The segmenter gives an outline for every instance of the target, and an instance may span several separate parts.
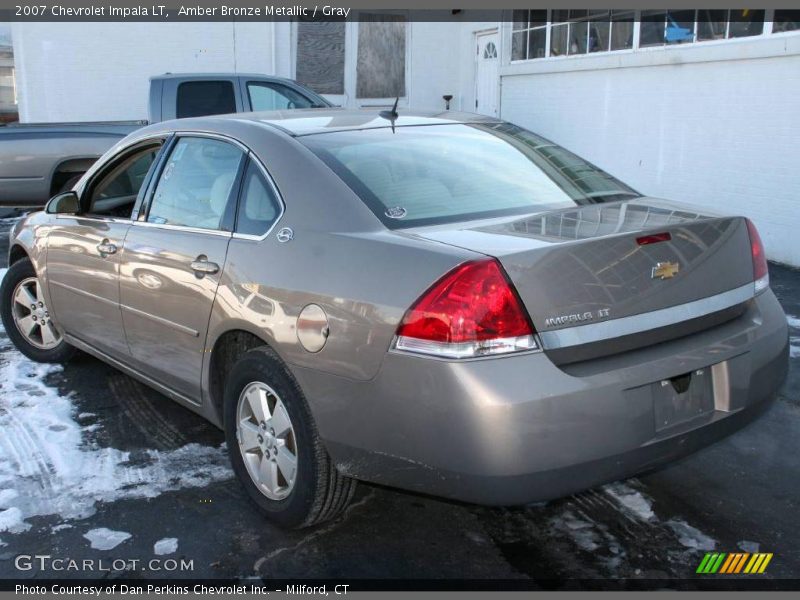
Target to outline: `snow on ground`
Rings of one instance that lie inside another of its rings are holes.
[[[164,538],[157,541],[154,545],[154,554],[159,555],[165,555],[172,554],[176,552],[178,547],[178,538]]]
[[[716,541],[682,520],[678,519],[672,519],[665,523],[675,534],[681,544],[687,548],[693,549],[710,551],[715,549]]]
[[[648,521],[654,519],[655,515],[653,511],[651,502],[640,493],[624,483],[617,482],[604,486],[603,491],[619,503],[627,512],[644,521]]]
[[[791,330],[795,330],[790,333],[790,357],[795,358],[800,357],[800,335],[792,335],[792,333],[800,333],[800,318],[792,315],[787,315],[787,321]]]
[[[110,550],[116,547],[123,542],[132,537],[130,533],[111,530],[107,528],[97,528],[89,531],[82,536],[90,541],[92,548],[98,550]]]
[[[738,546],[742,551],[747,552],[752,554],[754,553],[758,553],[760,548],[760,544],[756,542],[746,540],[738,541]]]
[[[31,526],[25,521],[34,516],[56,515],[65,520],[86,518],[94,513],[98,502],[111,502],[128,498],[151,498],[166,492],[188,487],[200,487],[233,477],[224,448],[190,444],[168,451],[147,450],[133,458],[129,452],[97,445],[83,438],[92,426],[81,426],[77,420],[79,413],[71,395],[60,395],[58,389],[44,381],[62,370],[62,366],[33,363],[14,349],[0,324],[0,429],[4,432],[0,439],[0,531],[22,532]],[[1,279],[7,269],[0,269]]]

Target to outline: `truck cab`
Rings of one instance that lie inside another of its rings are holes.
[[[27,206],[32,207],[41,206],[56,193],[70,189],[101,155],[122,138],[145,125],[173,119],[242,112],[332,107],[331,103],[311,90],[289,79],[257,74],[221,73],[167,73],[150,78],[149,107],[149,121],[84,122],[80,123],[17,123],[0,127],[0,206],[12,207]]]
[[[151,78],[149,115],[151,123],[173,119],[242,112],[331,107],[331,103],[307,88],[299,85],[292,80],[255,74],[167,74]]]

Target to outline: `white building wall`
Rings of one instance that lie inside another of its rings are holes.
[[[272,29],[269,23],[150,23],[130,22],[108,23],[46,23],[26,22],[14,24],[13,37],[21,122],[28,122],[144,119],[148,117],[149,77],[167,72],[255,72],[271,74],[272,60]]]
[[[649,50],[632,53],[536,61],[507,65],[502,72],[501,116],[549,138],[597,164],[645,194],[683,201],[715,211],[748,215],[758,227],[771,259],[800,266],[800,144],[798,140],[800,121],[800,36],[788,34],[765,39],[732,41],[713,45]]]
[[[417,109],[445,110],[444,94],[458,95],[459,73],[458,66],[459,58],[457,42],[461,31],[461,24],[456,22],[411,22],[409,41],[410,45],[407,90],[409,97],[408,106]]]

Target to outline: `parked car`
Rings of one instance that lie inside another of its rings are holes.
[[[273,520],[285,526],[306,526],[334,516],[348,503],[358,479],[485,505],[515,505],[557,497],[661,465],[717,440],[749,421],[775,396],[789,368],[787,320],[770,288],[764,249],[753,223],[739,216],[706,216],[686,206],[647,197],[563,148],[508,122],[457,113],[402,115],[330,109],[191,119],[148,126],[123,140],[94,165],[74,190],[58,195],[41,211],[19,222],[12,230],[8,271],[0,289],[0,311],[9,337],[25,355],[36,361],[66,361],[76,348],[94,355],[174,399],[224,429],[233,468],[253,501]]]
[[[77,123],[47,123],[13,124],[0,128],[0,206],[41,206],[56,193],[70,189],[100,156],[123,137],[148,124],[177,118],[192,117],[227,113],[332,106],[329,102],[309,89],[291,80],[254,74],[168,74],[150,78],[149,121],[132,121]]]

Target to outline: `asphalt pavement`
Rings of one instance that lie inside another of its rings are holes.
[[[774,553],[762,581],[800,580],[800,485],[797,441],[800,437],[800,271],[771,264],[771,284],[793,325],[790,376],[778,399],[763,416],[733,436],[659,471],[545,504],[509,509],[471,506],[363,484],[346,514],[332,522],[304,531],[283,531],[267,523],[248,502],[227,466],[222,433],[192,413],[101,362],[82,354],[64,367],[38,367],[21,358],[2,332],[0,341],[0,579],[80,578],[121,576],[117,571],[55,570],[49,565],[19,563],[18,555],[45,555],[80,560],[128,561],[124,577],[395,579],[485,579],[522,580],[525,585],[567,585],[576,580],[601,582],[620,579],[709,581],[737,577],[694,574],[706,551]],[[10,219],[0,221],[0,255],[5,259]],[[192,564],[184,570],[163,565],[169,559]]]

